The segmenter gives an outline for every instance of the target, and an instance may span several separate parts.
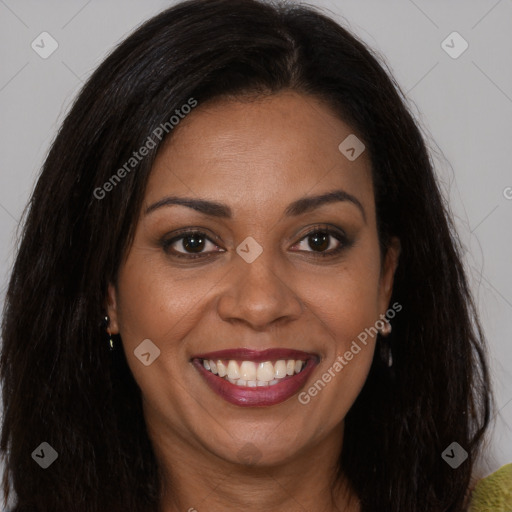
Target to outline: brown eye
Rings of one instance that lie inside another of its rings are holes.
[[[320,251],[322,252],[328,249],[331,241],[330,238],[332,236],[325,232],[316,232],[307,236],[309,245],[314,251]]]
[[[166,252],[178,257],[191,258],[201,257],[211,253],[212,252],[220,252],[218,251],[205,251],[210,243],[213,249],[218,248],[206,235],[205,233],[197,231],[191,231],[180,234],[181,235],[165,241],[162,244]]]
[[[317,253],[318,256],[331,256],[339,253],[350,245],[346,236],[343,232],[327,228],[315,228],[305,235],[297,245],[299,251]]]
[[[200,233],[190,235],[181,238],[181,244],[183,249],[190,252],[195,253],[200,253],[204,248],[206,244],[206,238]]]

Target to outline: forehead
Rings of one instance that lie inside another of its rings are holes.
[[[320,193],[337,188],[358,196],[371,212],[373,208],[373,189],[371,181],[371,167],[369,157],[365,151],[352,162],[340,151],[339,146],[347,137],[355,135],[351,127],[336,116],[325,104],[313,97],[291,92],[284,92],[262,98],[242,100],[221,100],[198,106],[181,123],[159,152],[155,161],[146,192],[145,205],[157,201],[165,194],[207,197],[231,204],[234,210],[242,205],[246,208],[270,208],[287,203],[304,195]]]

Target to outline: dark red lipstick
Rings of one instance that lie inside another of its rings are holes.
[[[313,370],[320,360],[315,354],[289,349],[268,349],[262,351],[238,348],[198,354],[192,357],[192,362],[201,375],[205,378],[207,385],[216,393],[230,403],[240,406],[257,407],[275,405],[285,401],[297,393],[304,385]],[[249,361],[256,363],[267,362],[274,363],[279,360],[289,360],[302,361],[303,367],[300,372],[292,375],[287,375],[274,384],[260,387],[248,387],[234,384],[205,368],[202,360],[223,361],[227,366],[227,361],[234,360],[238,362]]]

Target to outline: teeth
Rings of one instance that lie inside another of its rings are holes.
[[[227,367],[227,376],[231,379],[240,379],[240,375],[239,366],[237,362],[233,360],[230,360]]]
[[[254,362],[250,361],[243,361],[240,366],[240,371],[241,377],[242,379],[251,380],[255,380],[257,372],[256,371],[256,366]]]
[[[274,367],[271,362],[260,362],[258,366],[257,373],[257,380],[263,381],[267,381],[268,382],[274,378],[274,376],[275,372]]]
[[[217,370],[219,377],[224,377],[227,375],[227,371],[226,367],[223,363],[222,361],[218,360],[217,363]]]
[[[234,360],[224,361],[203,360],[203,364],[204,368],[234,384],[245,387],[258,387],[271,386],[280,382],[284,377],[293,375],[301,372],[305,364],[303,360],[291,360],[278,360],[273,363],[269,361],[256,363],[252,361],[238,361]]]
[[[275,371],[274,376],[276,379],[280,379],[285,377],[287,374],[286,361],[282,360],[280,360],[275,363],[274,367]]]

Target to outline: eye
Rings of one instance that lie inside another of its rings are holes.
[[[307,233],[296,246],[298,246],[300,251],[317,253],[318,256],[323,257],[333,256],[339,253],[348,247],[350,244],[344,232],[340,230],[320,226],[314,228]],[[311,251],[307,250],[308,247],[312,249]]]
[[[179,258],[187,258],[191,259],[203,257],[212,252],[220,252],[218,251],[205,251],[209,244],[214,248],[220,249],[219,247],[209,239],[205,233],[200,231],[189,231],[183,232],[180,236],[176,236],[171,239],[162,241],[162,245],[165,251]]]
[[[219,248],[204,232],[197,230],[189,230],[181,233],[169,239],[162,239],[161,244],[165,252],[175,257],[180,258],[194,259],[207,257],[216,252],[224,252],[224,250]],[[321,257],[335,256],[350,246],[350,242],[342,230],[321,226],[314,226],[295,246],[301,252],[312,252]],[[207,249],[210,243],[210,250]]]

